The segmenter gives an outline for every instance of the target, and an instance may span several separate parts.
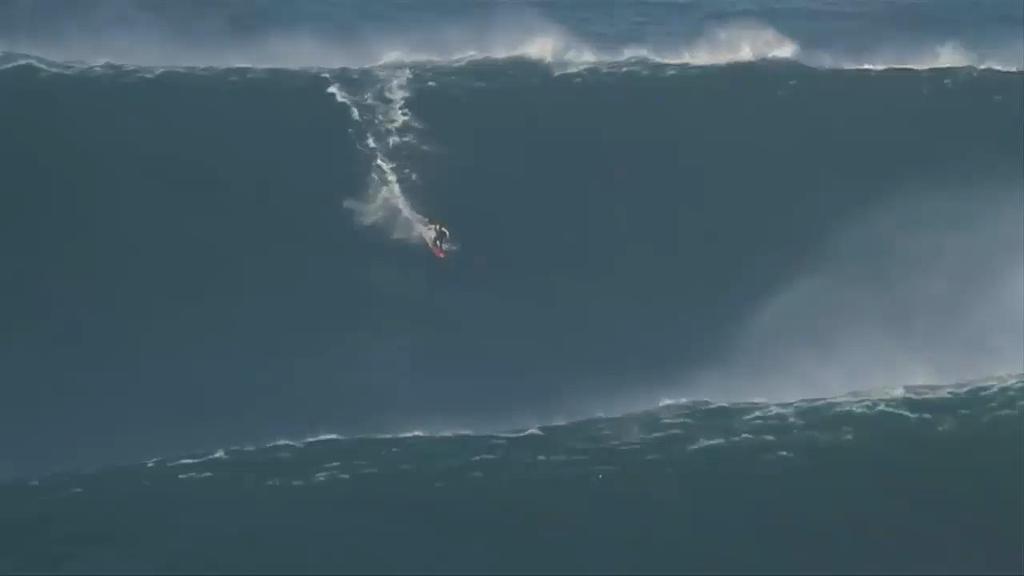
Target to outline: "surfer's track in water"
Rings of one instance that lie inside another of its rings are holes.
[[[781,571],[1021,572],[1021,376],[1024,366],[1024,6],[1018,2],[711,2],[529,1],[347,2],[0,2],[0,572],[124,571]],[[451,230],[444,259],[430,253],[428,222]],[[922,389],[977,379],[972,386]]]

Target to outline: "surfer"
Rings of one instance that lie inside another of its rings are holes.
[[[444,249],[444,244],[450,236],[448,230],[440,224],[435,222],[429,222],[428,227],[432,234],[431,244],[438,250],[443,251]]]

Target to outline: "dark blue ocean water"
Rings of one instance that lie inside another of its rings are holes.
[[[139,2],[0,2],[0,480],[0,571],[802,570],[1021,571],[1021,377],[1024,366],[1024,12],[1020,2]],[[457,244],[444,261],[433,258],[420,235],[427,218],[445,222]]]
[[[1015,573],[1021,567],[1021,408],[1024,403],[1024,381],[1019,375],[950,387],[914,387],[867,395],[779,404],[684,402],[622,417],[599,418],[505,434],[342,438],[335,435],[218,450],[213,453],[61,475],[0,487],[0,570],[7,572],[480,572],[842,572]]]

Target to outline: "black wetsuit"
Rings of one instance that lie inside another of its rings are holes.
[[[444,242],[448,237],[448,232],[442,227],[439,226],[435,228],[433,241],[436,248],[440,250],[444,250]]]

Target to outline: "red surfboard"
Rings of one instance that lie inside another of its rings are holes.
[[[422,235],[428,247],[433,253],[437,258],[443,259],[446,255],[444,251],[436,246],[430,238],[424,233]]]

